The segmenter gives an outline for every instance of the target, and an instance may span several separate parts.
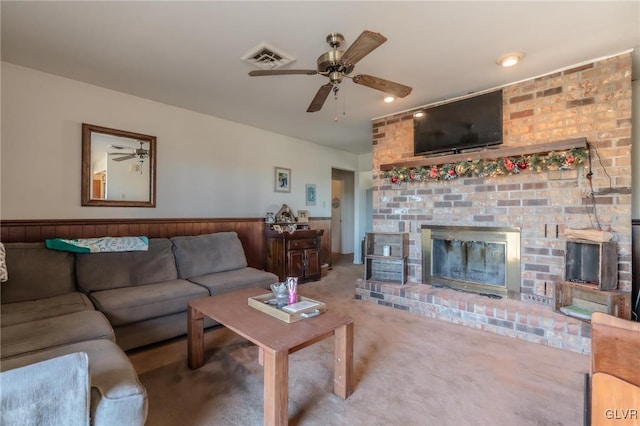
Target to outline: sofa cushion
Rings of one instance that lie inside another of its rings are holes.
[[[74,425],[89,425],[90,392],[88,358],[85,353],[72,353],[6,371],[0,374],[0,380],[2,384],[0,418],[0,424],[7,425],[37,425],[41,426]]]
[[[216,233],[194,236],[181,236],[171,238],[179,277],[185,279],[197,276],[219,272],[239,269],[247,266],[246,256],[241,242],[236,232],[220,232]]]
[[[116,338],[116,342],[119,347],[126,351],[173,338],[186,335],[188,331],[187,311],[155,318],[114,328]],[[204,327],[207,328],[220,324],[205,316],[204,321]]]
[[[186,311],[188,300],[210,296],[207,290],[185,280],[173,280],[166,282],[94,292],[90,296],[98,309],[104,313],[114,327]]]
[[[90,300],[83,294],[79,292],[72,292],[63,295],[30,301],[3,304],[0,313],[0,325],[4,327],[22,323],[45,319],[82,311],[95,309]]]
[[[147,415],[148,405],[146,391],[139,381],[136,372],[124,352],[113,342],[109,340],[93,340],[61,346],[36,353],[13,358],[9,360],[3,360],[0,369],[4,371],[71,353],[84,352],[88,355],[91,390],[90,406],[91,424],[96,425],[144,425]]]
[[[74,257],[72,253],[53,251],[46,249],[44,243],[5,243],[6,262],[9,273],[8,280],[0,286],[2,304],[19,302],[62,295],[76,290],[74,272]]]
[[[197,284],[207,288],[212,296],[243,288],[256,287],[269,289],[271,284],[278,282],[278,276],[274,274],[249,267],[241,269],[204,275],[190,278],[189,280]]]
[[[49,318],[5,327],[2,328],[0,338],[0,350],[3,361],[8,358],[67,344],[94,339],[101,339],[114,340],[114,333],[112,327],[102,313],[94,310],[73,313],[53,318]]]
[[[171,241],[163,238],[149,240],[149,251],[99,253],[77,253],[76,268],[78,286],[87,292],[92,292],[124,287],[137,286],[160,282],[173,280],[177,278],[177,273],[175,261],[171,246]]]

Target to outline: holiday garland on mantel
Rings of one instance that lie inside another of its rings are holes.
[[[384,177],[390,179],[391,183],[447,180],[451,180],[461,177],[468,177],[475,176],[479,177],[503,175],[514,175],[526,170],[537,172],[548,170],[562,170],[571,169],[583,163],[588,156],[588,148],[579,147],[560,153],[552,151],[545,155],[535,154],[512,157],[505,157],[488,160],[482,159],[461,161],[456,163],[449,163],[424,167],[395,167],[391,170],[384,172]]]

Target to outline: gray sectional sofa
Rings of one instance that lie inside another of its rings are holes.
[[[0,371],[12,370],[71,353],[82,352],[88,354],[91,390],[90,403],[91,423],[95,425],[140,425],[145,423],[147,408],[146,393],[124,351],[185,334],[187,329],[186,308],[190,300],[248,287],[261,287],[266,289],[279,278],[274,274],[248,267],[242,244],[234,231],[195,236],[149,239],[149,251],[101,253],[76,253],[48,250],[43,243],[5,243],[9,281],[1,284],[0,337]]]

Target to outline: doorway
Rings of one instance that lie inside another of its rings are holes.
[[[354,254],[354,227],[355,209],[354,205],[355,199],[355,176],[353,171],[344,170],[332,168],[331,215],[331,249],[332,255]]]

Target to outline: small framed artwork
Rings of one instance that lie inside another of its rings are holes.
[[[306,184],[305,187],[305,205],[308,206],[315,206],[316,204],[316,184]]]
[[[276,166],[274,169],[274,192],[282,192],[291,193],[291,169]]]
[[[302,223],[306,223],[309,222],[309,211],[307,210],[299,210],[297,211],[298,217],[298,222]]]

